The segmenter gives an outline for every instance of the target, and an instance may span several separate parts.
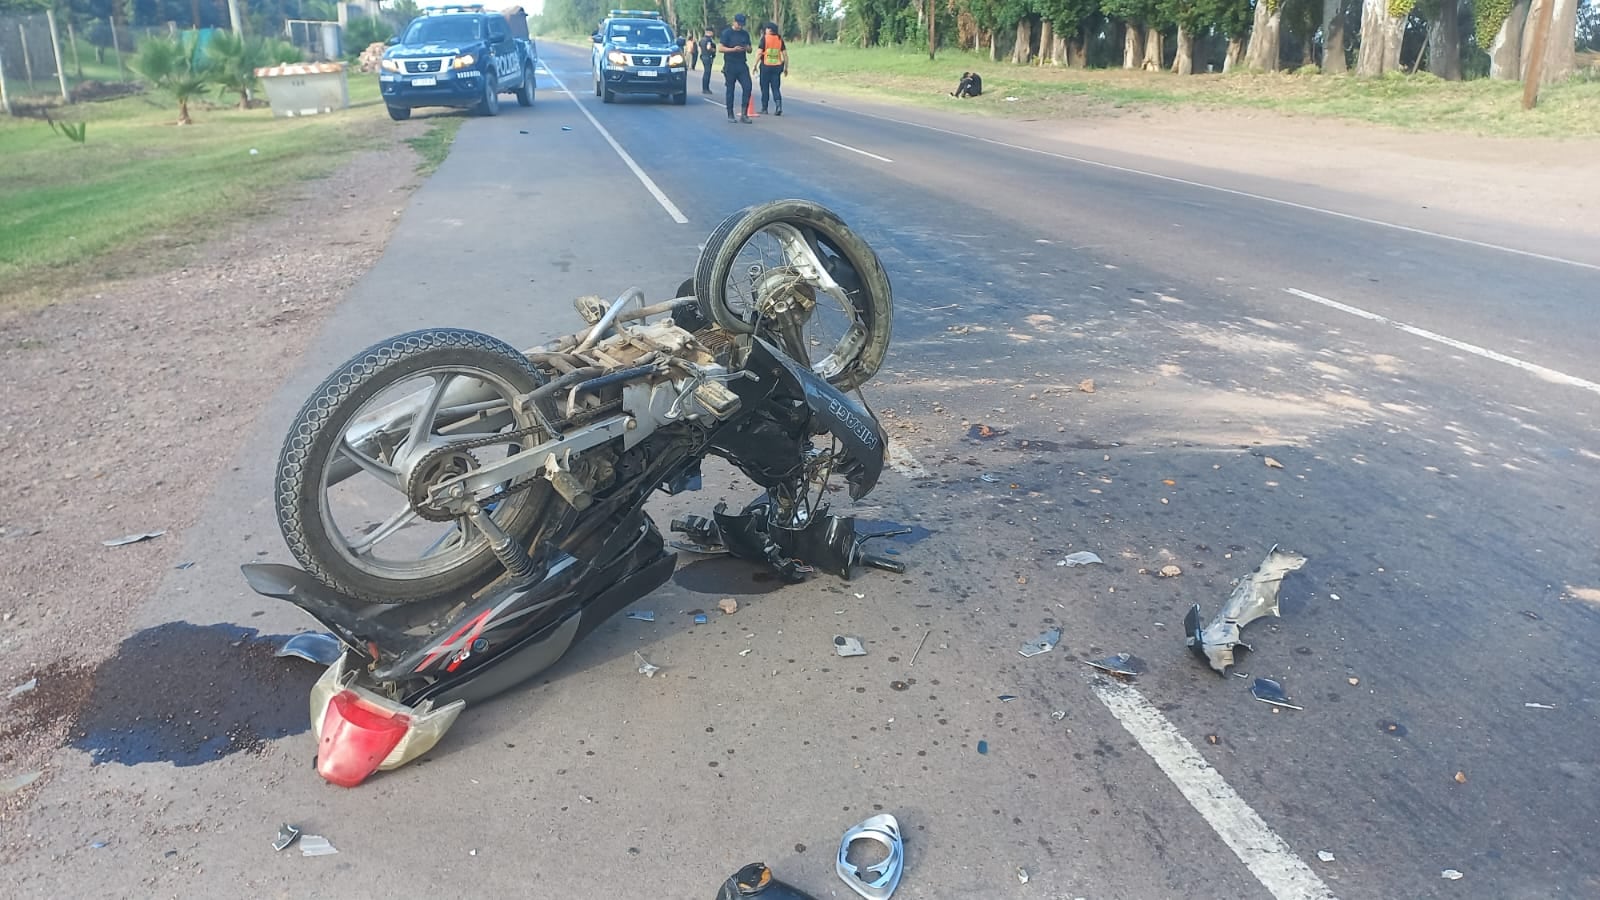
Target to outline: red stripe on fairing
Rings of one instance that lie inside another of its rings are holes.
[[[468,647],[481,632],[494,610],[489,609],[470,620],[445,639],[434,651],[430,652],[413,671],[420,672],[427,667],[436,659],[446,652],[446,648],[455,643],[457,639],[470,633],[465,642]],[[459,658],[448,667],[446,671],[453,671],[459,663]]]

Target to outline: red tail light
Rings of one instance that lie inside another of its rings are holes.
[[[311,723],[318,742],[317,770],[326,780],[344,787],[355,787],[377,770],[391,770],[423,755],[435,745],[465,707],[460,699],[436,710],[428,700],[412,709],[355,683],[359,672],[346,672],[347,654],[335,663],[313,687],[310,699]]]

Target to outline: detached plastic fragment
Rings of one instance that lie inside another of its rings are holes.
[[[1148,669],[1146,663],[1140,658],[1124,652],[1098,660],[1085,660],[1087,665],[1114,675],[1133,677],[1144,674]]]
[[[858,637],[848,636],[836,635],[833,641],[837,655],[841,657],[865,656],[867,652]]]
[[[25,682],[10,689],[7,695],[7,699],[13,699],[34,690],[38,687],[38,678],[34,677]]]
[[[466,706],[461,699],[434,710],[431,700],[410,708],[355,683],[359,672],[346,669],[352,656],[345,654],[313,685],[310,695],[311,724],[318,747],[316,766],[319,773],[329,782],[346,787],[355,787],[376,771],[390,771],[424,755],[436,745]]]
[[[344,652],[344,646],[333,635],[325,633],[307,632],[293,636],[275,653],[276,657],[297,657],[326,666],[330,666],[339,661]]]
[[[339,852],[326,837],[318,835],[305,835],[300,842],[300,847],[303,857],[309,857],[333,855]]]
[[[1097,564],[1103,564],[1103,560],[1096,554],[1090,551],[1079,551],[1068,555],[1057,563],[1057,567],[1076,567]]]
[[[627,618],[630,619],[645,622],[655,622],[655,613],[652,611],[632,611],[627,614]]]
[[[728,878],[721,886],[715,900],[737,900],[744,897],[759,897],[763,900],[816,900],[813,896],[774,878],[770,869],[765,863],[752,863],[743,867]]]
[[[1059,643],[1061,636],[1061,629],[1052,629],[1041,634],[1033,641],[1023,645],[1018,651],[1024,658],[1029,658],[1049,652]]]
[[[1293,704],[1280,683],[1272,679],[1257,677],[1253,683],[1252,688],[1252,694],[1258,700],[1273,706],[1303,711],[1304,707]]]
[[[1234,663],[1234,647],[1241,646],[1252,649],[1241,640],[1242,629],[1252,622],[1265,616],[1279,617],[1278,592],[1285,575],[1302,567],[1307,561],[1306,557],[1295,552],[1281,550],[1275,545],[1257,569],[1242,579],[1214,618],[1202,628],[1200,606],[1196,603],[1185,617],[1186,645],[1198,656],[1207,661],[1214,670],[1224,674]]]
[[[159,537],[165,534],[165,529],[151,532],[131,534],[116,538],[103,540],[102,545],[108,547],[116,547],[141,542]]]
[[[904,859],[904,849],[897,820],[891,814],[881,814],[867,819],[846,832],[841,842],[836,868],[840,878],[859,895],[870,900],[887,900],[895,891],[901,878]],[[849,862],[851,846],[859,841],[878,844],[888,853],[881,861],[867,866],[858,866]]]
[[[301,830],[297,827],[287,823],[281,824],[276,837],[272,843],[273,849],[280,852],[292,845],[301,835]]]
[[[654,674],[659,671],[659,667],[652,664],[638,651],[635,651],[634,655],[639,664],[637,669],[638,673],[648,677],[653,678]]]

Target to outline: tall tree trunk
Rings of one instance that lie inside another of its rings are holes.
[[[179,114],[177,122],[178,125],[190,125],[192,122],[189,111],[188,101],[185,97],[179,100]]]
[[[1142,68],[1146,71],[1159,71],[1163,70],[1164,50],[1164,34],[1158,27],[1150,26],[1146,31]]]
[[[1439,10],[1434,20],[1428,24],[1427,35],[1429,72],[1445,80],[1461,80],[1461,42],[1460,38],[1458,0],[1440,0]]]
[[[1529,9],[1529,0],[1518,0],[1497,32],[1488,50],[1490,57],[1490,78],[1496,80],[1521,80],[1521,46]]]
[[[1032,23],[1028,17],[1024,17],[1017,23],[1016,42],[1013,52],[1012,60],[1015,64],[1024,65],[1030,61],[1032,55],[1031,46]]]
[[[991,62],[998,62],[999,58],[997,39],[997,31],[991,31],[989,38],[989,54]]]
[[[1229,72],[1240,66],[1245,54],[1245,39],[1240,36],[1229,36],[1227,47],[1223,63],[1223,72]]]
[[[1072,64],[1069,48],[1069,40],[1063,33],[1058,30],[1053,39],[1051,54],[1051,63],[1056,66],[1068,66]]]
[[[1183,75],[1193,74],[1193,51],[1195,40],[1193,35],[1189,33],[1181,23],[1177,29],[1176,44],[1176,51],[1173,69],[1174,74]]]
[[[1312,67],[1315,63],[1313,43],[1309,36],[1302,40],[1301,45],[1302,54],[1299,68]]]
[[[1270,9],[1270,0],[1258,0],[1255,9],[1252,29],[1244,61],[1247,68],[1268,72],[1279,70],[1282,4],[1280,0],[1277,9]]]
[[[1138,68],[1142,60],[1143,54],[1143,47],[1145,38],[1143,25],[1129,21],[1125,26],[1124,39],[1124,51],[1123,68],[1129,70]]]
[[[1041,24],[1039,44],[1039,61],[1041,65],[1053,62],[1053,24],[1045,19]]]
[[[1344,74],[1347,70],[1345,47],[1344,0],[1324,0],[1323,11],[1323,32],[1324,40],[1322,66],[1322,72],[1329,74]]]
[[[1383,42],[1383,61],[1382,74],[1404,71],[1400,60],[1409,12],[1404,16],[1387,16],[1384,21]]]
[[[1521,77],[1525,78],[1535,35],[1532,25],[1542,13],[1541,6],[1547,2],[1554,3],[1540,74],[1540,84],[1551,84],[1566,80],[1576,71],[1575,50],[1577,0],[1532,0],[1527,16],[1521,42],[1520,65]]]
[[[1385,57],[1384,48],[1387,29],[1388,15],[1387,10],[1388,0],[1364,0],[1362,8],[1361,25],[1361,40],[1357,64],[1357,74],[1366,77],[1375,77],[1383,74]]]

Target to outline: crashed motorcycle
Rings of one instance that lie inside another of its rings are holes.
[[[745,208],[716,227],[677,297],[651,305],[637,288],[610,301],[588,296],[574,303],[587,327],[524,353],[484,333],[441,327],[380,340],[329,375],[300,410],[279,454],[274,499],[281,531],[298,566],[253,563],[242,568],[254,591],[296,604],[338,638],[341,653],[313,689],[310,707],[321,775],[346,787],[417,758],[432,747],[466,707],[509,689],[547,668],[608,617],[663,584],[677,559],[643,506],[651,495],[698,489],[705,456],[726,459],[763,490],[746,508],[673,522],[687,548],[755,560],[794,582],[819,569],[848,578],[861,564],[899,570],[899,563],[867,553],[852,518],[829,513],[829,494],[843,490],[855,501],[872,491],[884,466],[886,435],[858,391],[885,361],[892,326],[891,284],[876,253],[834,213],[810,201],[782,200]]]

